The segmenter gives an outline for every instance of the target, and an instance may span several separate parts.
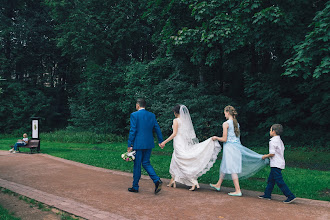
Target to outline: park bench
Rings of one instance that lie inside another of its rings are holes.
[[[22,146],[18,146],[18,150],[19,152],[19,148],[30,148],[30,153],[32,154],[34,152],[38,152],[39,154],[40,150],[40,140],[29,140],[27,144],[28,145]]]

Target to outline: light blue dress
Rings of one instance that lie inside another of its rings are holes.
[[[242,179],[247,178],[253,175],[266,166],[269,162],[268,158],[265,160],[262,159],[262,155],[255,152],[243,146],[240,141],[240,137],[236,137],[234,131],[234,127],[233,120],[228,120],[225,122],[229,124],[228,131],[227,140],[223,146],[223,155],[220,167],[220,176],[224,179],[234,179],[238,178]],[[237,176],[235,175],[232,176],[232,174],[237,174]]]

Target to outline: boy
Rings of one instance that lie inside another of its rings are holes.
[[[271,171],[268,179],[267,186],[265,190],[264,195],[258,197],[260,198],[270,200],[271,198],[271,194],[273,190],[275,183],[276,183],[283,193],[287,198],[283,203],[289,203],[293,202],[296,198],[285,183],[282,176],[281,171],[285,168],[284,151],[284,145],[280,137],[283,131],[283,126],[279,124],[273,124],[270,129],[270,134],[271,138],[269,144],[269,154],[263,155],[261,159],[270,158],[270,163]]]

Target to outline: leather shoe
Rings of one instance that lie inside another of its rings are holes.
[[[136,190],[133,188],[128,188],[129,193],[130,192],[133,192],[138,193],[138,190]]]
[[[156,194],[161,191],[162,185],[163,183],[160,179],[159,181],[155,183],[155,194]]]

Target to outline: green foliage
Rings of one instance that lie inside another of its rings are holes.
[[[71,117],[72,126],[81,130],[85,130],[106,133],[121,134],[123,130],[123,125],[127,119],[120,114],[120,95],[117,91],[123,84],[121,73],[122,71],[120,66],[112,65],[110,63],[100,66],[92,62],[87,64],[86,70],[82,77],[83,81],[79,86],[77,86],[79,95],[71,98],[70,103],[72,118]]]
[[[31,129],[31,121],[30,117],[34,116],[38,116],[43,118],[50,117],[54,114],[50,108],[51,98],[46,97],[42,90],[35,88],[29,88],[28,84],[22,83],[11,83],[4,86],[4,92],[0,96],[0,133],[9,133],[18,130],[17,133],[20,133],[20,137],[24,133],[29,133]],[[47,129],[47,121],[44,124],[44,129]]]
[[[3,93],[2,86],[1,84],[4,79],[1,78],[1,75],[0,77],[0,95]]]
[[[328,134],[323,132],[329,124],[329,94],[327,90],[329,83],[329,79],[314,79],[308,80],[288,78],[283,78],[277,75],[278,79],[268,76],[264,76],[260,75],[259,77],[252,77],[247,80],[247,85],[245,92],[249,100],[246,111],[253,113],[249,116],[258,117],[259,121],[249,122],[249,126],[255,126],[255,132],[268,135],[269,128],[272,124],[281,123],[284,127],[284,132],[282,136],[289,142],[320,146],[327,148],[330,143]]]
[[[305,79],[311,76],[314,78],[319,78],[320,76],[328,74],[330,71],[330,33],[329,35],[330,27],[330,3],[329,1],[325,4],[325,8],[321,11],[317,12],[313,20],[313,23],[309,26],[312,30],[306,35],[305,40],[300,43],[294,47],[295,53],[293,57],[289,59],[285,62],[286,72],[285,70],[284,75],[295,76],[301,76]]]
[[[133,1],[124,0],[116,0],[103,2],[95,0],[84,1],[80,0],[76,1],[62,0],[45,0],[51,11],[51,16],[59,23],[56,27],[58,35],[57,41],[59,46],[62,50],[62,54],[72,56],[79,61],[80,64],[84,65],[86,59],[100,65],[104,64],[109,58],[116,62],[118,59],[129,60],[130,56],[142,60],[150,55],[148,50],[151,45],[148,41],[150,34],[149,27],[144,24],[140,19],[144,5],[144,0],[138,3]]]
[[[156,114],[165,134],[170,133],[172,121],[171,107],[178,103],[187,105],[191,112],[198,136],[202,139],[221,132],[222,108],[229,103],[238,109],[243,138],[251,135],[264,137],[272,123],[282,123],[285,128],[285,135],[287,139],[328,147],[329,134],[323,132],[329,125],[329,80],[327,76],[329,69],[329,2],[298,0],[273,2],[257,0],[215,0],[211,1],[193,0],[132,1],[126,0],[101,1],[93,0],[25,0],[21,1],[6,1],[0,9],[0,77],[7,80],[0,82],[0,110],[0,132],[23,132],[30,126],[29,116],[42,116],[42,131],[66,127],[74,130],[87,131],[104,135],[110,133],[126,137],[129,127],[129,114],[134,111],[135,98],[142,97],[147,99],[149,109]],[[32,101],[24,96],[32,98],[33,107],[25,107]],[[20,91],[13,90],[18,86]]]
[[[1,114],[0,132],[11,132],[17,130],[26,132],[26,128],[30,126],[31,122],[29,118],[32,116],[39,116],[43,117],[45,123],[43,125],[45,130],[56,127],[60,128],[66,125],[68,116],[67,97],[67,93],[64,89],[64,85],[66,81],[66,73],[62,72],[66,68],[64,63],[66,59],[60,56],[60,50],[56,48],[55,39],[54,24],[48,13],[50,12],[44,5],[42,0],[36,1],[27,0],[23,1],[4,1],[0,10],[0,16],[1,20],[0,25],[1,30],[0,35],[0,77],[7,80],[0,82],[2,89],[0,102]]]

